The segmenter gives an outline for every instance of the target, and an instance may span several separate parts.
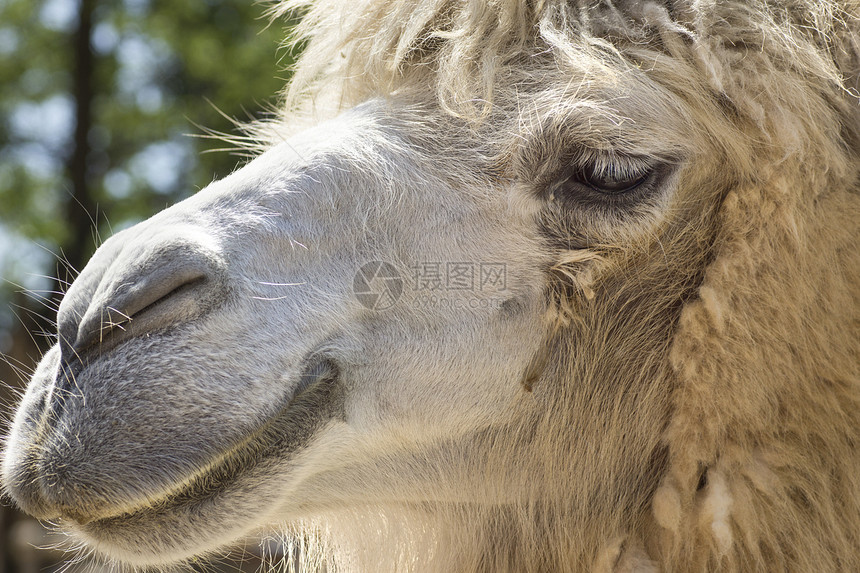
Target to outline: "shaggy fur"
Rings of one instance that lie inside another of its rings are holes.
[[[476,121],[519,121],[497,135],[527,138],[541,118],[576,106],[576,87],[565,84],[565,67],[584,70],[588,82],[613,82],[612,78],[639,69],[674,97],[702,148],[695,155],[712,159],[701,175],[719,202],[714,234],[704,239],[698,219],[681,238],[702,246],[710,260],[695,297],[684,307],[669,350],[669,371],[641,363],[649,354],[631,340],[637,389],[664,387],[657,401],[671,403],[667,424],[659,439],[668,456],[657,474],[658,488],[638,483],[627,504],[649,508],[634,527],[613,522],[611,510],[600,523],[602,540],[617,526],[620,538],[646,544],[657,571],[842,571],[860,568],[860,457],[857,452],[860,411],[858,204],[860,157],[860,2],[845,2],[451,2],[313,3],[302,26],[308,43],[290,92],[292,102],[334,87],[343,108],[373,96],[429,90],[449,113]],[[560,521],[526,541],[524,570],[546,570],[538,556],[551,554],[558,570],[581,567],[569,557],[580,553],[583,523]],[[537,471],[559,508],[577,499],[580,486]],[[594,440],[630,440],[625,420],[605,428],[622,427]],[[593,257],[578,251],[557,264],[562,271]],[[621,540],[597,562],[615,563],[621,571]],[[547,464],[561,463],[550,438]],[[590,315],[586,300],[583,322],[617,319]],[[277,12],[306,7],[304,3],[284,2]],[[563,275],[574,283],[583,279],[576,269]],[[576,363],[562,377],[577,381]],[[608,115],[616,115],[610,101],[599,103]],[[586,356],[602,356],[600,348],[579,351]],[[524,534],[517,529],[502,534],[509,540]],[[553,414],[547,424],[554,427],[564,417]],[[581,293],[593,294],[592,286],[577,285]],[[606,146],[602,132],[591,145]],[[630,448],[660,449],[653,443]],[[623,259],[608,265],[623,269]]]
[[[289,92],[284,120],[253,126],[252,145],[269,151],[246,168],[107,246],[70,296],[69,308],[82,315],[111,309],[111,297],[144,274],[125,246],[170,225],[203,219],[207,240],[182,235],[202,267],[228,270],[220,323],[181,306],[185,326],[145,343],[116,333],[138,353],[111,346],[100,370],[88,375],[108,388],[127,362],[159,381],[146,359],[179,371],[224,373],[201,390],[181,377],[169,412],[146,410],[157,403],[139,387],[89,391],[86,383],[63,404],[67,435],[96,444],[100,404],[122,397],[137,419],[170,428],[143,440],[116,430],[102,449],[42,444],[28,414],[50,385],[38,371],[13,432],[4,463],[4,486],[26,509],[62,514],[84,540],[119,560],[148,565],[198,553],[204,553],[255,526],[285,520],[290,568],[297,553],[310,570],[408,571],[793,572],[860,570],[860,228],[860,1],[815,2],[414,0],[288,1],[272,5],[272,14],[300,11],[303,51]],[[354,274],[353,260],[494,261],[501,256],[508,264],[511,294],[495,312],[421,308],[406,292],[399,308],[367,318],[349,307],[346,289],[327,286]],[[256,466],[244,460],[246,443],[268,443],[272,416],[282,381],[297,379],[299,357],[323,351],[353,357],[340,363],[344,383],[330,417],[304,428],[285,469],[257,452]],[[571,166],[637,171],[639,164],[656,167],[652,194],[624,209],[570,199],[562,186]],[[297,273],[291,264],[318,278],[314,293],[247,297],[247,284],[267,271],[284,284]],[[61,493],[33,486],[63,448],[91,464],[107,459],[121,485],[68,464],[55,476]],[[125,439],[151,457],[150,441],[173,448],[157,473],[138,479],[138,464],[108,448],[123,448]],[[256,315],[272,321],[252,360],[232,347],[245,348]],[[199,516],[178,502],[197,495],[207,503]],[[261,229],[290,239],[259,247]],[[289,140],[290,159],[280,143],[306,124],[322,125]],[[269,356],[284,356],[277,377],[267,371]],[[56,370],[62,348],[47,357],[42,370]],[[307,256],[293,243],[292,236],[312,238]],[[233,342],[208,347],[207,331]],[[162,245],[138,260],[164,259]],[[222,445],[206,434],[223,427]],[[222,526],[235,513],[236,531]]]

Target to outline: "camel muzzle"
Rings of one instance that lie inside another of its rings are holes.
[[[145,229],[136,237],[128,237],[115,248],[102,249],[87,266],[63,298],[58,315],[58,329],[63,368],[69,372],[60,379],[70,383],[89,361],[107,353],[120,344],[132,338],[147,335],[196,318],[215,307],[226,295],[225,263],[215,251],[182,232],[140,240]]]

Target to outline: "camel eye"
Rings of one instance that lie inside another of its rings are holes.
[[[590,166],[575,173],[572,177],[575,181],[599,193],[610,195],[619,195],[633,191],[649,179],[652,171],[631,169],[627,166],[612,163],[606,166]]]
[[[647,199],[650,191],[657,187],[659,175],[663,170],[646,159],[616,154],[596,154],[578,158],[568,162],[568,168],[556,179],[557,183],[551,187],[550,198],[561,202],[571,207],[590,205],[597,207],[621,206]]]

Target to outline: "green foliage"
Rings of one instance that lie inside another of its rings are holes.
[[[92,112],[93,120],[88,139],[86,194],[99,211],[91,214],[102,236],[142,219],[229,173],[240,159],[225,152],[204,153],[225,146],[222,142],[191,136],[204,134],[202,127],[225,133],[236,129],[224,115],[246,121],[277,104],[277,95],[285,85],[289,57],[277,50],[291,22],[268,23],[262,16],[265,7],[247,0],[93,0],[91,47],[94,55]],[[74,148],[75,103],[73,86],[76,72],[73,44],[79,13],[88,2],[64,0],[0,0],[0,153],[0,273],[8,296],[9,283],[33,283],[21,271],[53,273],[49,258],[21,245],[36,243],[53,252],[63,252],[71,243],[83,241],[93,250],[92,229],[83,234],[69,222],[68,212],[75,209],[67,167]]]
[[[277,49],[293,22],[270,23],[261,18],[265,7],[248,0],[0,0],[0,415],[16,400],[11,388],[24,384],[36,359],[50,340],[37,332],[55,330],[51,322],[57,299],[50,291],[64,290],[68,275],[53,255],[67,255],[80,264],[106,235],[145,218],[231,172],[241,159],[226,152],[205,153],[229,145],[200,137],[208,130],[230,133],[236,128],[229,118],[248,121],[277,105],[277,95],[285,85],[292,56]],[[26,518],[0,507],[0,566],[11,571],[25,567],[50,570],[58,565],[35,560],[53,556],[47,552],[2,551],[13,544],[8,535],[12,522]],[[81,58],[75,42],[83,13],[91,15],[90,50]],[[88,131],[76,134],[77,100],[87,103],[91,118]],[[92,66],[80,66],[87,53],[92,54]],[[85,161],[77,161],[76,148],[86,150]]]

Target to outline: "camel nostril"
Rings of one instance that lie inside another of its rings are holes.
[[[96,287],[90,292],[80,292],[70,289],[59,316],[61,351],[65,364],[73,365],[94,352],[106,352],[125,340],[160,330],[194,319],[216,304],[224,294],[224,266],[222,260],[214,253],[193,242],[179,241],[168,244],[144,245],[131,254],[120,253],[104,271]]]
[[[165,277],[157,277],[153,280],[145,281],[147,287],[130,298],[117,301],[118,308],[109,307],[105,310],[109,314],[116,313],[120,318],[113,326],[121,327],[151,310],[190,289],[205,282],[207,277],[205,273],[199,269],[192,268],[190,269],[181,269],[174,274],[170,274]]]

